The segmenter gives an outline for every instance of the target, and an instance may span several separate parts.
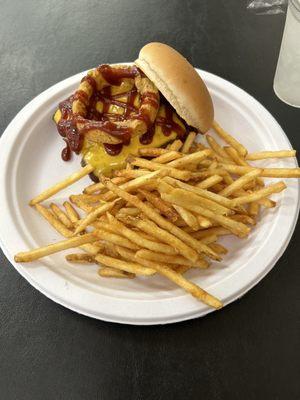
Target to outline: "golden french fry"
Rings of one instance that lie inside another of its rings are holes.
[[[170,150],[161,148],[153,148],[147,147],[149,148],[140,148],[138,152],[140,156],[147,157],[158,157],[164,154],[169,153]]]
[[[191,180],[195,180],[200,179],[202,180],[212,176],[214,175],[218,175],[224,177],[226,174],[227,176],[227,171],[222,167],[223,168],[210,169],[202,170],[194,172],[191,173]]]
[[[144,159],[135,157],[131,157],[129,160],[131,164],[132,165],[148,169],[154,171],[166,171],[166,175],[169,175],[176,178],[184,180],[189,180],[191,176],[191,172],[187,171],[182,171],[173,167],[171,167],[169,162],[167,165],[158,163]]]
[[[228,252],[228,251],[225,247],[218,243],[211,243],[210,246],[216,253],[221,254],[227,254]]]
[[[189,281],[168,266],[138,257],[137,259],[140,263],[146,267],[151,268],[155,270],[160,274],[166,277],[177,285],[181,287],[188,292],[193,296],[208,305],[213,307],[217,309],[221,308],[223,306],[222,302],[201,288],[197,285]]]
[[[194,263],[184,257],[180,255],[168,255],[151,251],[150,250],[140,249],[142,250],[138,250],[135,254],[135,257],[139,257],[153,261],[155,261],[161,263],[165,263],[169,264],[190,266],[191,267],[204,269],[208,268],[209,263],[205,260],[200,258]]]
[[[175,151],[179,151],[181,148],[183,144],[181,140],[178,139],[176,140],[168,146],[168,150]]]
[[[221,227],[213,227],[211,228],[210,228],[193,233],[193,237],[197,238],[197,239],[201,240],[212,235],[220,236],[227,235],[231,235],[232,233],[231,231],[225,228]]]
[[[248,215],[246,214],[235,214],[237,215],[232,215],[230,218],[236,221],[242,222],[242,223],[251,225],[255,225],[256,223],[256,221]]]
[[[205,135],[206,139],[209,145],[215,153],[221,157],[221,159],[229,160],[229,158],[225,150],[219,144],[214,138],[209,135]]]
[[[83,191],[83,193],[88,194],[92,194],[103,191],[104,188],[105,190],[105,186],[100,182],[93,184],[86,187]],[[125,177],[121,177],[117,176],[117,177],[112,178],[113,183],[117,184],[118,185],[123,183],[127,181],[127,178]]]
[[[204,228],[208,228],[212,226],[212,222],[208,219],[198,214],[197,216],[198,222],[200,227]]]
[[[71,195],[69,198],[71,202],[77,206],[80,209],[88,213],[92,212],[95,208],[90,205],[86,204],[80,197],[79,199],[77,195]]]
[[[156,270],[152,268],[144,266],[140,264],[133,262],[123,260],[103,255],[104,254],[98,254],[95,258],[96,261],[106,266],[114,268],[138,275],[151,275],[155,274]]]
[[[118,270],[114,268],[108,267],[101,267],[100,269],[99,267],[98,273],[101,277],[112,278],[120,278],[133,279],[135,276],[135,274],[126,272],[121,270]]]
[[[182,157],[181,153],[174,151],[169,151],[169,152],[162,155],[153,159],[152,161],[153,161],[160,164],[164,164],[169,163],[169,162]]]
[[[210,149],[206,149],[206,150],[197,151],[197,152],[189,154],[168,163],[167,166],[170,167],[175,168],[179,168],[179,169],[183,168],[188,164],[194,163],[198,163],[211,155],[211,151]]]
[[[214,258],[219,259],[218,255],[213,252],[207,246],[200,243],[196,240],[190,235],[169,221],[165,219],[159,214],[141,201],[136,197],[126,192],[115,185],[107,178],[103,178],[103,183],[112,191],[117,195],[123,198],[134,206],[138,208],[149,218],[162,228],[167,231],[171,234],[178,239],[180,240],[176,242],[178,246],[180,243],[180,249],[174,246],[180,253],[190,260],[195,261],[198,257],[197,252],[203,252],[207,254],[211,257],[216,257]]]
[[[74,225],[80,218],[79,214],[77,212],[73,206],[67,201],[66,200],[63,204],[63,205],[70,220]]]
[[[176,266],[172,269],[176,270],[174,271],[180,275],[182,275],[186,272],[192,268],[189,266],[183,265],[179,265],[177,266]]]
[[[266,208],[274,208],[276,206],[276,202],[270,199],[266,198],[262,198],[262,199],[257,200],[257,203],[261,206],[265,207]]]
[[[150,182],[155,182],[155,179],[166,176],[168,174],[168,170],[163,167],[159,170],[151,172],[147,171],[147,174],[143,174],[142,176],[137,177],[134,179],[119,186],[122,190],[130,192],[131,191],[137,190],[139,188],[147,186],[147,189]],[[103,195],[103,200],[106,201],[110,201],[118,197],[112,192],[110,191]]]
[[[150,192],[140,189],[139,188],[139,193],[142,193],[147,200],[163,214],[169,219],[173,222],[177,220],[178,216],[172,205],[164,201],[159,197],[161,196],[157,196]]]
[[[238,205],[250,203],[254,201],[257,201],[266,197],[274,193],[278,193],[285,189],[286,187],[285,183],[283,182],[277,182],[279,183],[271,184],[261,189],[251,193],[244,196],[239,197],[232,200],[233,204],[234,205]]]
[[[213,175],[198,183],[195,186],[201,189],[207,189],[223,181],[223,176]]]
[[[218,194],[222,196],[227,197],[229,196],[236,191],[241,189],[248,183],[253,180],[260,175],[261,171],[260,169],[255,169],[237,179],[233,183],[226,187],[220,192]]]
[[[197,135],[197,133],[193,131],[191,131],[186,138],[181,150],[181,152],[185,154],[189,153],[191,146],[195,139]]]
[[[247,149],[234,138],[227,132],[215,121],[213,121],[213,125],[212,123],[213,128],[218,135],[219,136],[227,143],[238,151],[238,153],[242,155],[244,157],[248,154]]]
[[[213,221],[217,222],[222,226],[228,229],[241,238],[249,234],[250,229],[245,225],[239,222],[237,222],[225,216],[220,214],[216,214],[216,213],[206,208],[204,208],[198,205],[187,203],[185,199],[182,198],[182,193],[178,190],[174,191],[170,194],[162,194],[163,199],[170,202],[174,204],[183,205],[191,211],[198,213],[203,216]]]
[[[114,200],[114,201],[108,203],[102,204],[89,213],[86,217],[81,220],[80,221],[76,229],[74,234],[77,234],[83,231],[88,226],[96,220],[99,216],[104,214],[108,211],[111,210],[118,200]]]
[[[102,199],[103,194],[88,194],[82,193],[84,194],[72,195],[73,200],[74,199],[77,199],[82,201],[82,202],[91,205],[89,204],[98,203],[102,203],[103,205],[104,201]]]
[[[180,188],[175,188],[167,193],[171,194],[175,194],[182,197],[182,201],[180,205],[184,207],[184,202],[186,202],[192,204],[196,206],[201,206],[206,208],[212,211],[217,214],[224,215],[230,215],[234,212],[233,211],[217,202],[201,196],[193,192]],[[158,189],[162,188],[159,185]],[[176,205],[178,205],[177,202]],[[163,192],[162,195],[163,197]]]
[[[50,206],[50,208],[54,214],[66,227],[71,229],[73,228],[73,224],[69,218],[55,203],[51,203]]]
[[[87,234],[71,238],[52,244],[32,250],[25,252],[21,252],[16,254],[14,258],[15,262],[30,262],[55,253],[71,248],[77,247],[87,243],[91,243],[97,241],[97,237],[92,234]]]
[[[248,211],[250,216],[255,217],[259,214],[260,206],[258,202],[253,202],[249,204],[249,209]]]
[[[249,166],[251,167],[248,163],[237,151],[237,150],[232,147],[224,147],[225,150],[228,155],[237,165],[244,166]],[[262,178],[258,177],[257,177],[255,181],[261,186],[264,186],[264,182]]]
[[[192,228],[195,232],[196,231],[199,229],[199,225],[197,217],[183,207],[175,205],[174,206],[175,209],[188,226]]]
[[[213,193],[209,191],[196,186],[193,186],[172,178],[168,177],[164,177],[160,182],[164,182],[168,184],[168,187],[159,185],[159,187],[162,191],[167,192],[164,188],[168,188],[168,192],[172,192],[170,187],[172,184],[172,188],[177,187],[200,196],[205,199],[207,199],[219,204],[224,207],[227,208],[232,208],[232,205],[230,200],[225,197],[221,196],[218,194]]]
[[[280,151],[264,151],[247,154],[246,159],[247,160],[261,160],[271,158],[282,158],[295,157],[296,155],[296,150],[282,150]]]
[[[74,173],[62,181],[49,188],[44,191],[39,195],[32,199],[29,204],[32,206],[45,200],[57,193],[63,189],[69,186],[80,179],[87,175],[93,171],[93,167],[92,166],[88,164],[83,168],[81,170]]]
[[[260,175],[261,177],[294,178],[299,178],[300,176],[300,168],[263,168]],[[243,175],[251,171],[256,168],[251,167],[226,164],[222,164],[222,168],[223,168],[229,172],[235,174],[239,175]]]
[[[74,263],[88,264],[95,263],[95,259],[92,255],[84,253],[78,253],[74,254],[69,254],[65,257],[67,261]]]
[[[111,214],[107,214],[110,226],[116,232],[130,240],[131,242],[136,243],[139,247],[148,249],[162,253],[169,254],[175,254],[177,253],[175,249],[168,245],[163,243],[159,243],[155,241],[149,240],[141,236],[136,232],[128,228],[115,218]]]
[[[120,246],[135,250],[138,250],[140,247],[128,239],[122,236],[121,236],[114,232],[114,233],[103,228],[97,228],[94,232],[95,236],[104,241],[110,242]]]
[[[140,214],[140,210],[138,208],[132,207],[123,207],[116,215],[117,219],[119,217],[117,216],[124,217],[128,215],[133,216],[138,216],[136,215]]]

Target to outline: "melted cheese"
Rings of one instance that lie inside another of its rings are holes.
[[[126,163],[126,158],[130,155],[138,155],[138,151],[140,148],[153,147],[161,147],[174,140],[177,136],[176,132],[172,132],[169,136],[164,135],[161,126],[155,125],[155,131],[152,142],[146,145],[140,143],[139,136],[132,137],[130,144],[128,146],[124,146],[120,154],[113,156],[107,154],[101,143],[93,143],[87,140],[84,140],[83,147],[81,152],[85,162],[91,164],[95,168],[94,173],[97,177],[101,174],[107,175],[109,176],[113,170],[124,168]],[[112,113],[122,114],[124,110],[122,107],[111,105],[109,111]],[[61,113],[58,109],[53,116],[53,120],[58,123],[61,117]],[[184,126],[174,111],[172,117],[174,121],[184,128]],[[158,112],[158,116],[165,117],[165,106],[161,105]],[[96,106],[98,111],[101,112],[103,105],[100,101]]]

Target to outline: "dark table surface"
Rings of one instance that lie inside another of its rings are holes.
[[[100,399],[288,399],[300,399],[299,372],[299,255],[299,224],[288,248],[269,275],[240,300],[220,311],[200,319],[168,326],[138,327],[106,323],[81,316],[54,303],[35,290],[17,273],[1,253],[0,286],[0,398],[5,400]],[[101,63],[134,60],[140,48],[149,41],[162,41],[174,46],[195,65],[221,76],[235,83],[257,98],[278,120],[296,149],[300,148],[299,124],[300,111],[279,101],[272,91],[273,77],[285,18],[284,14],[269,16],[257,16],[246,10],[247,2],[242,0],[168,1],[149,0],[71,1],[2,1],[0,5],[0,74],[1,78],[0,119],[0,133],[26,103],[49,86],[71,75]]]

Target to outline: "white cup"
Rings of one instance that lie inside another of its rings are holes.
[[[274,79],[274,83],[273,87],[276,94],[281,100],[290,105],[296,107],[300,107],[300,0],[289,0],[286,19],[280,52]]]

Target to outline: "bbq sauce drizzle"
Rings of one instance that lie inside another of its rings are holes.
[[[147,127],[147,132],[140,137],[140,144],[149,144],[152,142],[155,130],[155,124],[161,126],[162,131],[165,136],[169,136],[173,130],[176,132],[178,137],[183,137],[191,129],[184,123],[186,130],[173,120],[173,108],[163,99],[165,106],[165,117],[157,117],[154,124],[151,123],[149,116],[143,109],[138,110],[133,104],[138,94],[135,88],[126,93],[111,95],[111,89],[109,85],[98,92],[95,79],[92,76],[88,75],[81,80],[88,82],[93,89],[93,93],[90,100],[84,91],[78,90],[71,96],[59,104],[59,109],[61,112],[61,118],[57,124],[57,129],[59,133],[64,139],[66,145],[61,154],[63,160],[68,161],[71,157],[72,152],[79,154],[83,146],[84,133],[92,129],[99,129],[119,139],[122,143],[114,144],[104,144],[105,151],[112,156],[119,154],[122,150],[123,146],[130,143],[132,132],[131,128],[118,126],[113,122],[131,119],[139,119],[144,121]],[[121,68],[113,68],[108,65],[102,65],[97,68],[108,83],[115,86],[121,85],[123,78],[134,78],[143,73],[135,67]],[[85,117],[73,114],[72,109],[72,104],[75,100],[79,100],[87,106],[87,112]],[[157,107],[159,101],[156,95],[151,93],[146,93],[141,99],[141,104],[150,104]],[[110,105],[116,105],[121,107],[125,110],[122,115],[109,113],[109,109]],[[103,107],[101,114],[95,107],[98,101],[102,101]],[[118,99],[127,96],[126,104]],[[76,123],[82,123],[83,128],[79,130]]]

